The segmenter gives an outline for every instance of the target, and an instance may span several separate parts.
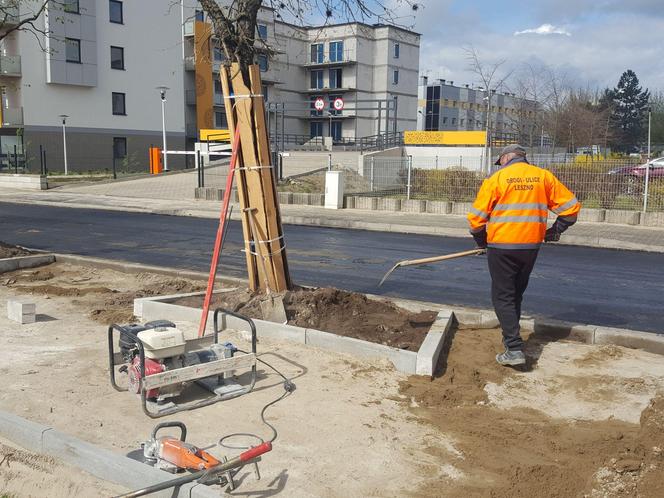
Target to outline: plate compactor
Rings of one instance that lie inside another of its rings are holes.
[[[143,411],[152,419],[208,405],[245,394],[252,390],[256,381],[256,327],[251,319],[228,310],[218,309],[214,311],[214,335],[185,340],[185,335],[174,323],[164,320],[122,326],[115,324],[110,325],[108,331],[108,348],[111,385],[118,391],[129,391],[140,396]],[[233,316],[246,322],[250,326],[252,348],[251,352],[241,352],[229,342],[219,343],[219,313]],[[116,381],[116,373],[127,374],[127,387],[120,387]],[[114,333],[119,332],[118,342],[119,353],[115,352]],[[198,393],[194,392],[194,385],[199,386]],[[240,378],[246,379],[244,383],[240,383]]]

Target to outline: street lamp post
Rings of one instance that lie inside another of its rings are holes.
[[[485,123],[486,127],[485,134],[486,132],[485,149],[485,174],[489,175],[490,169],[490,163],[491,159],[490,154],[490,135],[491,105],[491,101],[492,91],[487,87],[486,92],[487,96],[482,100],[486,100],[487,104],[486,109],[486,118]]]
[[[62,119],[63,146],[64,171],[65,175],[68,175],[67,151],[66,132],[66,119],[70,116],[63,114],[58,116]]]
[[[168,166],[167,143],[166,132],[165,111],[166,95],[166,91],[170,88],[165,86],[159,86],[155,88],[160,91],[161,102],[162,118],[162,137],[163,145],[162,149],[163,157],[164,171],[169,171]]]

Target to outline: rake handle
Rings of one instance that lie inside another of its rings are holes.
[[[410,260],[402,261],[396,264],[400,267],[430,263],[473,255],[478,255],[483,254],[487,251],[484,249],[477,248],[475,249],[461,252],[439,256]]]

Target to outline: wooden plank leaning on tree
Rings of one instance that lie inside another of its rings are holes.
[[[256,260],[252,254],[250,241],[252,237],[249,223],[248,214],[244,209],[249,208],[246,182],[243,173],[245,171],[236,170],[235,177],[241,211],[241,217],[243,232],[246,260],[248,275],[248,286],[251,291],[256,291],[259,287]],[[235,133],[236,115],[233,103],[233,99],[230,98],[231,90],[229,71],[226,66],[222,66],[220,72],[220,77],[223,91],[225,108],[229,130],[232,137]],[[242,151],[238,150],[237,166],[243,166]]]
[[[231,80],[235,98],[236,124],[240,129],[240,138],[243,162],[240,170],[244,175],[248,197],[248,209],[255,209],[255,226],[258,233],[254,233],[255,240],[267,240],[270,235],[268,228],[268,211],[262,187],[261,176],[264,170],[260,167],[256,147],[256,139],[253,119],[252,106],[251,90],[245,83],[243,76],[237,63],[232,63],[231,68]],[[267,275],[262,275],[263,271],[262,265],[258,265],[259,283],[262,289],[266,282],[274,292],[279,292],[283,289],[276,281],[273,265],[269,264],[267,268]],[[261,254],[263,248],[266,244],[254,243],[257,254]],[[269,216],[274,216],[274,211],[270,210]]]
[[[275,275],[276,287],[275,291],[280,292],[290,289],[291,285],[287,263],[286,252],[276,187],[276,177],[274,167],[260,170],[262,188],[266,210],[268,238],[271,242],[264,244],[270,255],[269,261]],[[266,127],[264,97],[252,99],[252,107],[256,139],[257,157],[260,165],[272,165],[272,160],[270,152],[268,131]],[[259,66],[255,64],[249,67],[249,72],[252,94],[257,95],[262,93],[262,85]]]

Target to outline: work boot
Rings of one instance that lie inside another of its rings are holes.
[[[496,355],[496,360],[499,364],[512,366],[525,365],[526,361],[526,358],[523,351],[512,351],[507,349],[502,353]]]

